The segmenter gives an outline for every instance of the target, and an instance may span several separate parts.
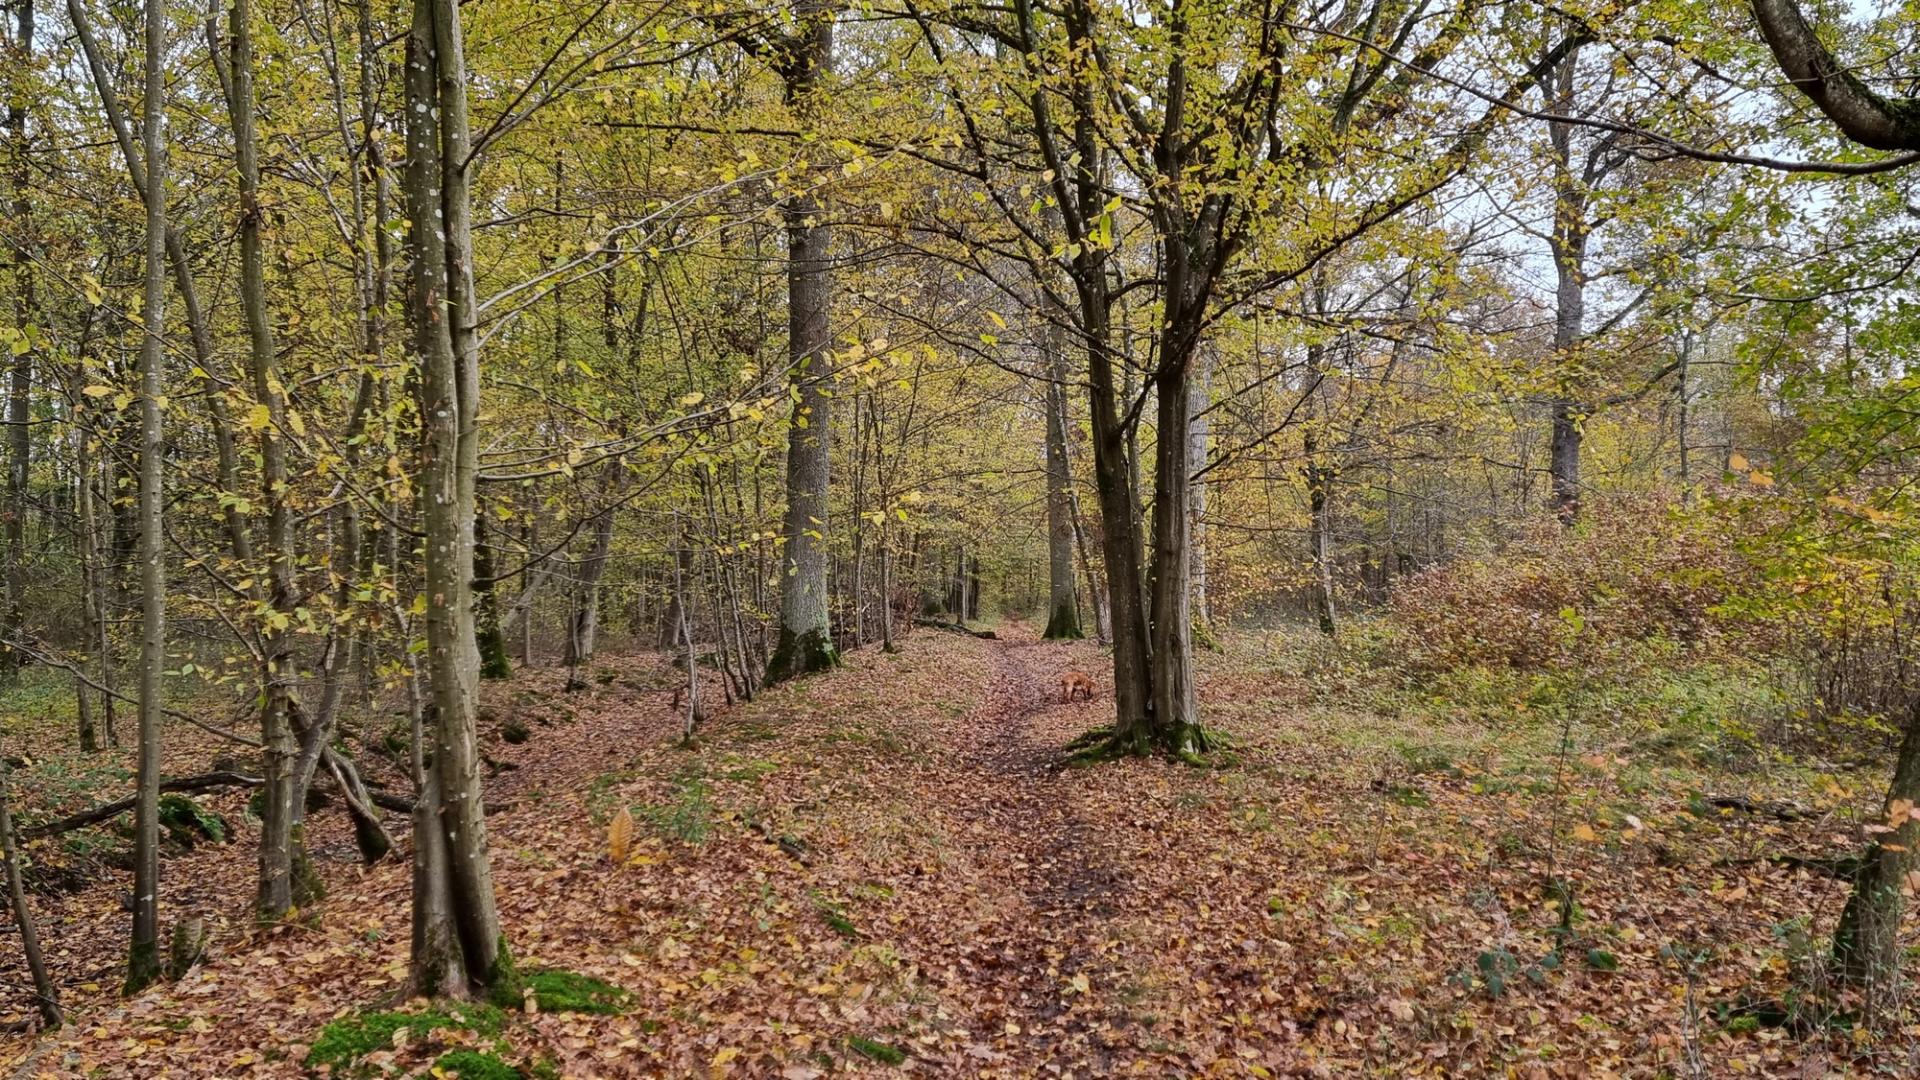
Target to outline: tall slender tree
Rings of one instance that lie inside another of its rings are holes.
[[[164,541],[164,433],[162,408],[167,264],[166,57],[168,26],[165,0],[147,0],[145,7],[145,96],[142,127],[146,181],[143,194],[146,212],[143,302],[139,320],[141,343],[139,372],[140,444],[137,510],[140,533],[142,607],[139,676],[133,913],[126,984],[128,993],[142,990],[159,976],[159,853],[158,818],[166,632],[166,553]]]
[[[411,990],[426,996],[459,996],[479,991],[511,999],[517,982],[498,914],[490,866],[475,731],[480,660],[474,632],[473,586],[480,380],[475,329],[470,176],[473,167],[462,27],[458,0],[414,0],[406,49],[405,110],[408,148],[405,181],[412,282],[408,305],[417,368],[420,426],[418,473],[424,548],[428,693],[413,832],[414,870]]]
[[[831,375],[832,231],[816,191],[820,170],[810,168],[799,174],[781,209],[787,235],[788,359],[793,405],[788,431],[783,568],[776,639],[764,681],[769,684],[838,664],[829,620],[828,599],[829,488],[832,418]],[[816,122],[826,81],[832,73],[835,14],[839,5],[832,0],[799,0],[789,9],[794,26],[788,32],[741,36],[750,49],[767,60],[779,74],[787,107],[805,124]]]

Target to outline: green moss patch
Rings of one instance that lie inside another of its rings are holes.
[[[369,1053],[391,1048],[397,1033],[405,1031],[409,1039],[416,1039],[441,1029],[463,1029],[483,1035],[498,1034],[503,1017],[499,1010],[486,1005],[447,1005],[414,1012],[393,1011],[356,1013],[333,1020],[323,1027],[311,1046],[305,1063],[311,1068],[330,1067],[337,1074],[342,1074]]]
[[[858,1036],[849,1037],[847,1045],[855,1053],[874,1061],[890,1065],[898,1065],[904,1063],[907,1057],[906,1052],[899,1048],[883,1042]]]
[[[447,1054],[438,1059],[433,1066],[433,1075],[437,1077],[454,1078],[461,1080],[523,1080],[524,1074],[517,1068],[507,1063],[495,1054],[468,1050],[459,1050]]]
[[[561,969],[546,969],[528,973],[524,985],[532,990],[539,1009],[543,1012],[560,1012],[605,1015],[615,1015],[623,1012],[631,997],[628,991],[591,976]]]
[[[187,795],[171,793],[161,796],[157,810],[159,823],[175,841],[189,849],[202,840],[223,844],[229,836],[229,826],[221,816],[205,809]]]

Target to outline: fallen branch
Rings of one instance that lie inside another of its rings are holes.
[[[1792,822],[1812,819],[1819,816],[1812,811],[1788,802],[1778,801],[1762,802],[1739,796],[1708,796],[1705,803],[1714,808],[1732,810],[1757,816],[1770,817],[1781,822]]]
[[[1828,856],[1809,856],[1787,853],[1759,857],[1717,860],[1713,865],[1718,868],[1734,868],[1761,865],[1769,865],[1802,870],[1841,882],[1854,882],[1866,866],[1866,859],[1858,853]]]
[[[19,830],[23,838],[32,839],[61,834],[104,822],[133,808],[137,797],[128,796],[53,822],[44,823]],[[161,780],[160,791],[164,793],[188,793],[234,787],[264,787],[264,779],[229,771],[217,771],[205,774]],[[410,797],[385,791],[363,783],[367,798],[375,807],[411,816],[416,802]],[[511,803],[488,802],[482,807],[489,815],[511,808]],[[351,805],[356,799],[353,794],[343,792],[343,799]]]
[[[129,796],[53,822],[45,823],[21,830],[21,835],[28,839],[62,834],[106,821],[133,808],[137,797]],[[158,790],[168,793],[185,793],[232,787],[258,787],[265,784],[263,779],[228,771],[223,771],[193,776],[162,780]]]
[[[959,623],[916,616],[913,621],[914,625],[934,629],[963,634],[977,638],[991,640],[997,640],[996,632],[989,630],[976,630]]]

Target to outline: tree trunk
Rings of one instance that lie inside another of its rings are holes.
[[[259,635],[264,790],[255,914],[264,921],[282,920],[294,907],[294,836],[297,744],[291,725],[295,673],[291,631],[297,605],[290,509],[287,504],[287,471],[281,433],[288,419],[279,372],[278,352],[268,311],[261,234],[262,215],[252,75],[254,67],[250,25],[250,0],[231,0],[229,11],[230,63],[225,74],[241,209],[238,232],[240,297],[249,339],[248,369],[256,402],[267,410],[266,423],[258,427],[262,500],[267,515],[265,597],[255,596],[269,608]],[[209,36],[216,65],[221,58],[211,23]]]
[[[1049,639],[1082,639],[1085,635],[1081,625],[1074,569],[1074,526],[1070,471],[1067,446],[1069,421],[1066,412],[1066,382],[1069,374],[1059,332],[1050,326],[1042,339],[1048,366],[1042,386],[1045,420],[1049,571],[1049,616],[1043,637]]]
[[[1140,544],[1138,505],[1133,485],[1126,429],[1120,414],[1110,345],[1104,330],[1105,300],[1083,302],[1083,311],[1099,310],[1099,325],[1088,327],[1090,400],[1093,432],[1094,479],[1100,512],[1113,652],[1115,722],[1113,732],[1115,745],[1131,753],[1145,753],[1152,744],[1150,652]]]
[[[146,224],[145,280],[141,316],[139,485],[137,501],[140,532],[142,605],[139,689],[133,911],[126,990],[132,994],[151,984],[160,974],[158,911],[158,806],[161,763],[162,673],[165,666],[165,552],[163,530],[164,435],[160,399],[164,391],[163,379],[167,253],[165,132],[167,19],[165,0],[145,0],[145,97],[143,122]]]
[[[980,617],[980,606],[982,586],[979,557],[977,553],[969,555],[964,563],[966,607],[965,620],[978,621]]]
[[[494,545],[488,540],[488,530],[483,517],[477,512],[472,526],[474,541],[473,570],[475,579],[472,586],[475,643],[480,659],[479,674],[482,679],[492,680],[511,679],[512,667],[507,650],[496,597]]]
[[[425,550],[426,654],[429,688],[423,735],[431,740],[430,756],[422,761],[414,831],[415,871],[410,991],[424,996],[458,996],[478,991],[511,1000],[518,984],[499,920],[488,855],[475,730],[479,668],[473,599],[479,395],[469,193],[470,147],[462,32],[457,0],[415,0],[406,61],[407,192],[412,282],[409,305],[419,369],[421,440],[418,472]]]
[[[1191,606],[1195,642],[1202,648],[1218,649],[1218,641],[1214,631],[1209,599],[1206,548],[1207,484],[1203,481],[1190,481],[1187,506],[1189,525]],[[1195,471],[1204,469],[1209,451],[1210,423],[1212,350],[1201,350],[1195,358],[1195,370],[1189,390],[1188,447],[1188,468]]]
[[[658,638],[660,649],[676,649],[683,644],[681,638],[684,628],[684,621],[682,617],[682,597],[679,590],[673,590],[668,599],[668,605]],[[673,573],[677,575],[689,572],[691,551],[683,546],[676,550]]]
[[[1331,493],[1333,470],[1323,462],[1316,437],[1310,432],[1303,441],[1307,461],[1306,472],[1309,508],[1309,537],[1315,574],[1315,586],[1313,590],[1313,607],[1316,624],[1323,634],[1331,636],[1336,630],[1334,607],[1334,582],[1332,568]]]
[[[1578,516],[1581,493],[1580,468],[1586,409],[1570,391],[1583,384],[1577,352],[1585,322],[1585,258],[1589,228],[1586,216],[1588,193],[1572,167],[1572,122],[1554,121],[1548,127],[1553,150],[1554,216],[1548,241],[1556,274],[1556,304],[1553,343],[1556,384],[1562,388],[1550,403],[1550,443],[1549,466],[1552,509],[1562,522],[1571,526]],[[1573,112],[1577,50],[1557,65],[1552,83],[1556,111],[1565,114]]]
[[[600,601],[600,583],[608,563],[616,522],[614,504],[617,500],[623,463],[616,458],[606,462],[601,494],[604,506],[595,516],[590,548],[580,567],[577,583],[576,608],[571,617],[568,638],[567,664],[569,671],[566,690],[584,690],[588,684],[580,669],[591,661],[595,651]]]
[[[57,990],[46,967],[35,923],[24,886],[13,823],[11,818],[7,780],[7,767],[4,754],[0,754],[0,863],[4,863],[5,881],[16,929],[21,942],[23,956],[33,982],[36,1005],[46,1028],[56,1028],[62,1024],[62,1013]]]
[[[1206,749],[1198,721],[1192,654],[1191,565],[1189,499],[1191,480],[1188,432],[1191,400],[1187,371],[1191,354],[1181,360],[1171,356],[1164,362],[1156,393],[1157,431],[1168,434],[1155,441],[1154,548],[1151,619],[1153,717],[1154,743],[1160,749],[1187,756]]]
[[[85,638],[84,650],[100,650],[101,685],[110,687],[110,666],[106,654],[106,632],[101,594],[102,577],[98,551],[97,527],[93,487],[94,465],[89,447],[93,435],[84,430],[76,441],[76,506],[80,527],[77,537],[77,561],[81,570],[82,612]],[[92,711],[92,692],[81,675],[75,674],[76,701],[79,715],[81,748],[88,753],[100,749],[99,727]],[[112,696],[102,693],[102,709],[109,743],[112,739]],[[79,666],[85,667],[84,652]]]
[[[14,155],[12,165],[14,226],[21,238],[15,263],[16,333],[35,334],[14,357],[6,413],[9,449],[5,517],[6,567],[4,610],[0,610],[0,684],[13,685],[17,680],[21,660],[12,647],[22,628],[25,589],[26,524],[31,446],[30,408],[34,357],[40,333],[35,288],[35,248],[28,191],[30,187],[25,101],[17,92],[8,104],[8,132]],[[34,0],[18,0],[16,32],[10,61],[18,65],[24,79],[32,60],[35,19]]]
[[[683,741],[691,741],[703,716],[700,698],[700,683],[689,598],[685,571],[681,562],[676,559],[673,576],[673,588],[680,620],[680,636],[683,646],[681,661],[687,680],[683,729]],[[686,550],[684,533],[682,539],[682,551]]]
[[[788,238],[789,358],[796,399],[789,429],[786,481],[785,550],[777,641],[764,680],[768,684],[837,665],[838,657],[831,635],[827,606],[827,546],[831,415],[827,383],[831,341],[830,228],[819,221],[823,210],[811,193],[789,197],[784,210]],[[831,71],[834,4],[812,2],[800,5],[803,22],[781,66],[788,106],[802,115],[812,112],[822,78]],[[815,183],[810,174],[795,182]]]
[[[1898,981],[1902,952],[1899,935],[1908,895],[1920,886],[1920,853],[1920,820],[1916,820],[1914,807],[1920,804],[1920,706],[1911,709],[1885,802],[1887,815],[1882,824],[1895,827],[1878,835],[1869,850],[1835,930],[1833,950],[1843,980],[1870,993],[1891,989]]]

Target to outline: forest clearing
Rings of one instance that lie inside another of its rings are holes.
[[[1855,1077],[1920,1076],[1920,298],[1920,122],[1913,5],[1749,0],[203,0],[0,0],[0,1080],[72,1077],[1162,1076]]]

